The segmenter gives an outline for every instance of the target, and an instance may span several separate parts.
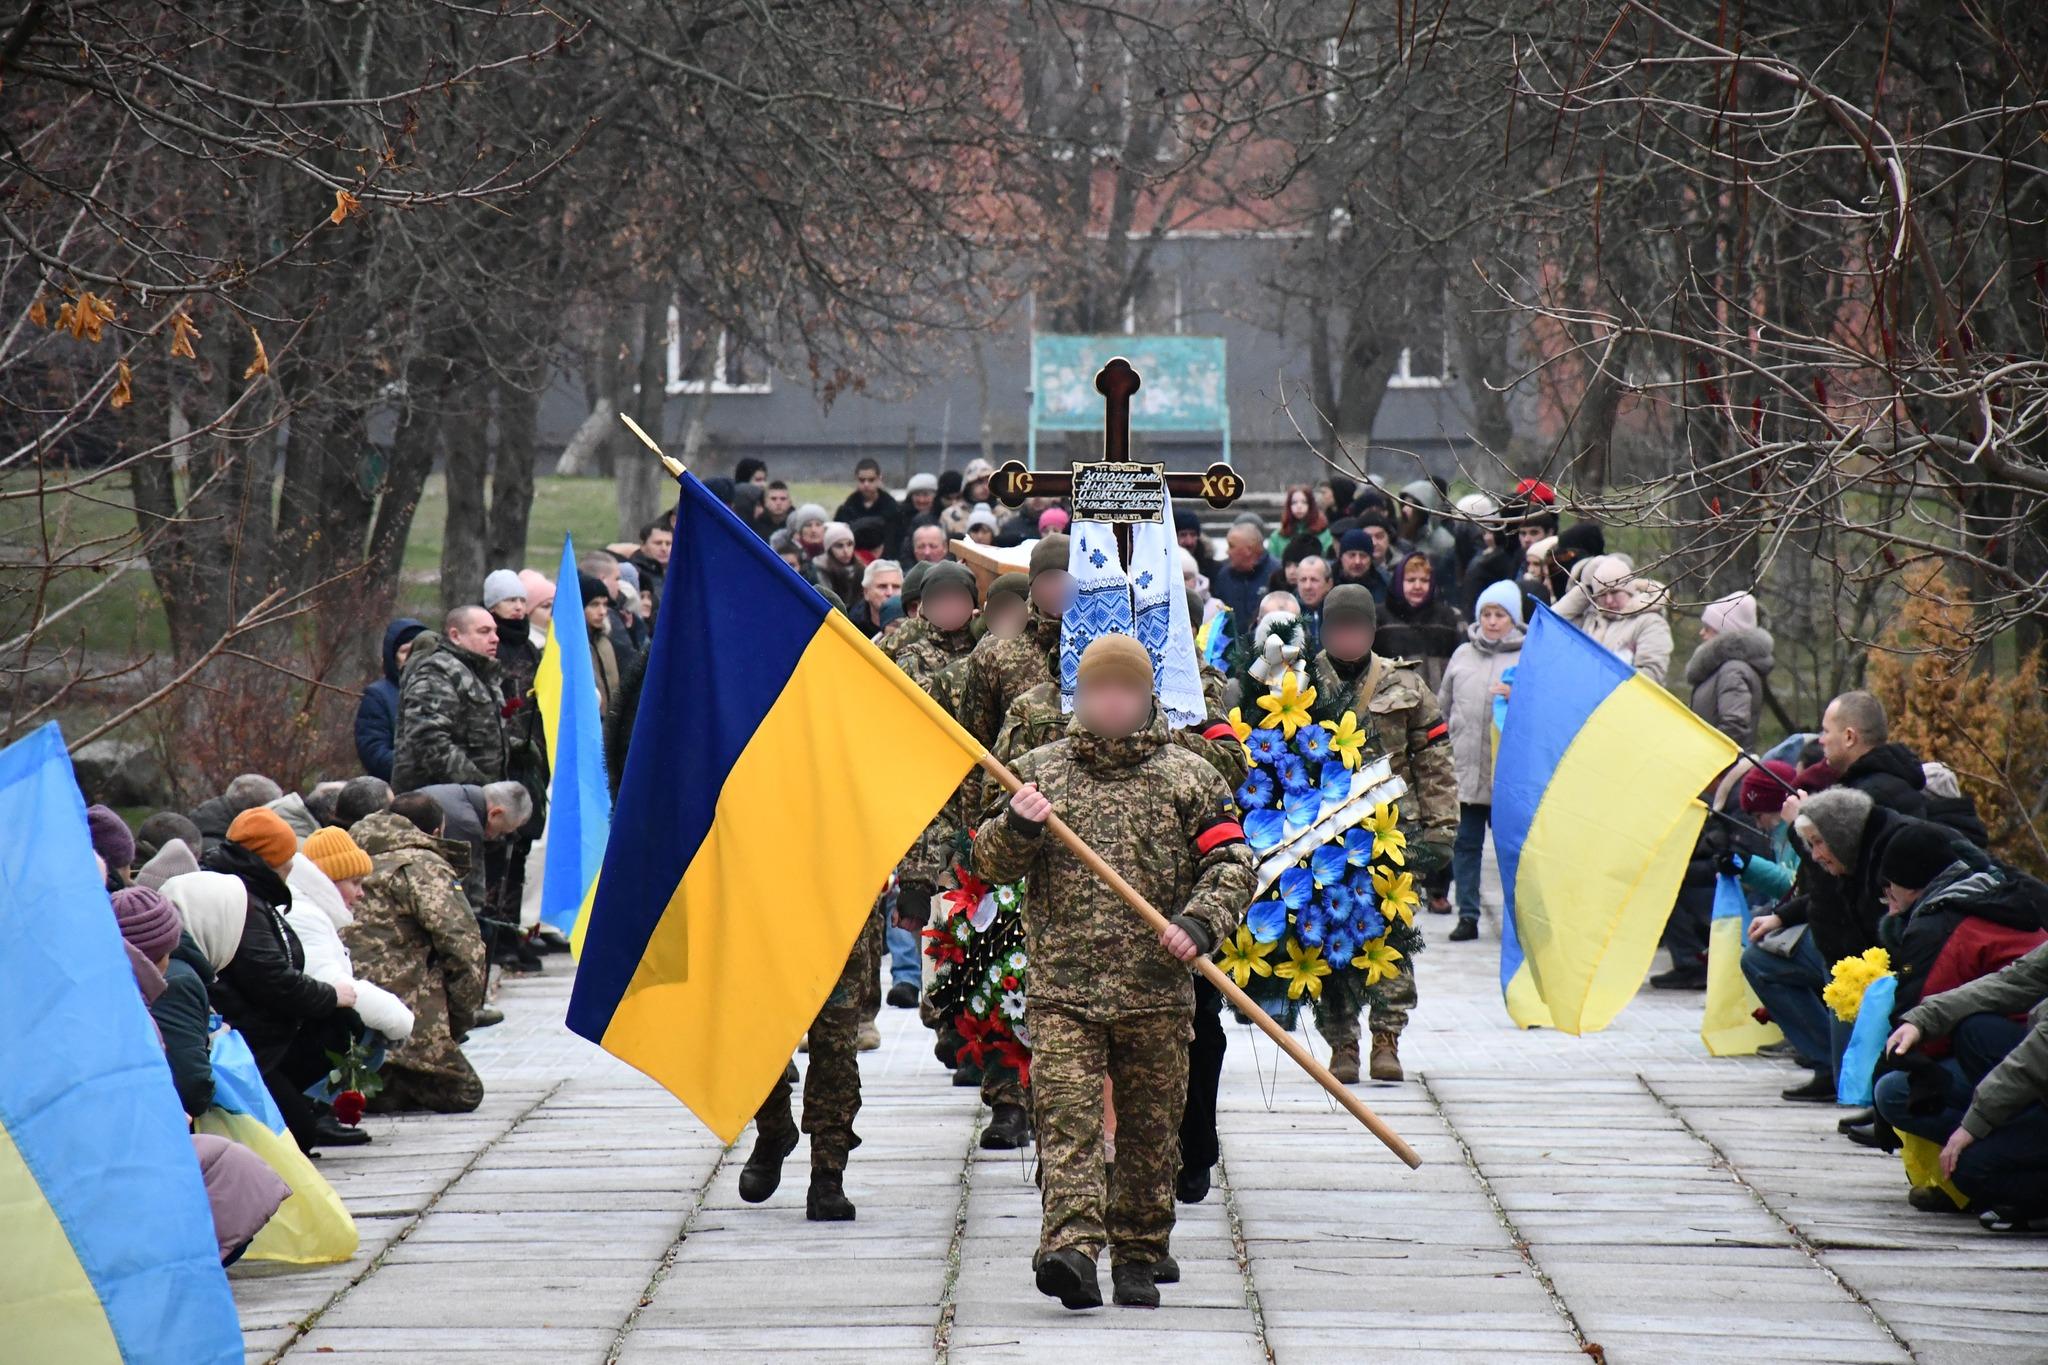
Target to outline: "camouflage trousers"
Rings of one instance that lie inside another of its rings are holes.
[[[1175,1220],[1174,1191],[1179,1162],[1178,1135],[1185,1098],[1192,1021],[1189,1013],[1165,1010],[1106,1021],[1088,1019],[1035,1001],[1028,1006],[1027,1021],[1033,1042],[1032,1091],[1042,1186],[1041,1252],[1074,1248],[1093,1258],[1107,1244],[1114,1264],[1154,1262],[1165,1255]],[[1103,1077],[1113,1081],[1117,1122],[1117,1156],[1113,1169],[1105,1172]]]
[[[1416,982],[1411,968],[1362,990],[1368,1010],[1371,1033],[1388,1033],[1398,1037],[1404,1030],[1417,1003]],[[1314,1015],[1318,1033],[1333,1047],[1358,1044],[1360,1039],[1359,1004],[1356,996],[1326,992],[1315,1004]]]
[[[863,984],[878,980],[882,947],[881,919],[869,916],[832,991],[809,1027],[808,1064],[804,1075],[801,1131],[811,1138],[811,1164],[814,1171],[844,1171],[851,1150],[860,1143],[852,1127],[862,1103],[856,1037],[863,1016]],[[792,1135],[798,1128],[791,1114],[793,1072],[787,1068],[754,1116],[760,1136]]]
[[[1012,1104],[1028,1108],[1029,1100],[1020,1073],[992,1055],[986,1062],[980,1087],[980,1097],[983,1103],[992,1109],[999,1104]]]

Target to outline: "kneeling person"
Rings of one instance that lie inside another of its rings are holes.
[[[1037,1263],[1037,1287],[1072,1309],[1101,1304],[1095,1261],[1109,1246],[1116,1302],[1149,1306],[1159,1302],[1155,1282],[1174,1223],[1174,1185],[1195,1004],[1188,965],[1234,931],[1254,889],[1253,864],[1228,787],[1210,764],[1168,740],[1169,722],[1154,700],[1151,660],[1130,637],[1108,636],[1091,643],[1079,664],[1077,707],[1064,738],[1024,755],[1015,768],[1026,785],[987,813],[974,840],[975,872],[992,883],[1031,879],[1024,913],[1030,972],[1026,1020],[1033,1046],[1033,1085],[1042,1175],[1042,1227]],[[1158,935],[1044,825],[1054,812],[1173,923]],[[1118,1116],[1117,1161],[1106,1173],[1103,1142],[1103,1081],[1113,1082]]]

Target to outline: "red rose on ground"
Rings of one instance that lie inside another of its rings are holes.
[[[338,1093],[332,1101],[332,1112],[337,1121],[343,1125],[353,1127],[358,1125],[365,1112],[365,1097],[361,1092],[354,1090],[346,1090]]]

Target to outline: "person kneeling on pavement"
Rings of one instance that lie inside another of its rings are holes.
[[[1065,738],[1026,754],[1015,767],[1023,786],[987,811],[973,841],[974,872],[994,884],[1031,879],[1024,920],[1031,970],[1025,1013],[1034,1051],[1033,1087],[1042,1175],[1042,1227],[1035,1272],[1037,1287],[1072,1310],[1101,1305],[1096,1259],[1110,1248],[1115,1302],[1156,1307],[1159,1283],[1179,1279],[1168,1249],[1195,998],[1188,965],[1235,930],[1254,889],[1253,862],[1229,789],[1212,766],[1168,740],[1168,721],[1154,701],[1150,656],[1129,636],[1105,636],[1088,645],[1079,663],[1077,706]],[[1173,922],[1158,935],[1066,846],[1044,829],[1055,813]],[[1115,1086],[1118,1160],[1105,1169],[1103,1087],[1105,1077]]]

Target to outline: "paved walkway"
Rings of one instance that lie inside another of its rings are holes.
[[[730,1155],[661,1090],[563,1029],[568,960],[501,991],[507,1022],[471,1042],[491,1095],[474,1116],[369,1120],[376,1142],[321,1162],[358,1219],[363,1249],[349,1265],[289,1273],[249,1266],[232,1272],[251,1362],[621,1365],[679,1359],[990,1362],[1374,1360],[1376,1365],[1604,1361],[1617,1365],[1742,1361],[2015,1365],[2048,1359],[2048,1243],[1991,1238],[1970,1220],[1913,1213],[1897,1162],[1836,1137],[1833,1109],[1779,1103],[1775,1092],[1802,1074],[1766,1060],[1709,1060],[1697,1040],[1699,996],[1643,994],[1606,1033],[1583,1039],[1510,1028],[1494,987],[1497,941],[1433,944],[1420,960],[1421,1004],[1403,1046],[1411,1080],[1364,1093],[1426,1159],[1409,1173],[1252,1030],[1233,1025],[1222,1099],[1224,1167],[1207,1203],[1182,1209],[1174,1245],[1185,1272],[1160,1309],[1069,1314],[1033,1291],[1027,1259],[1038,1221],[1030,1168],[1016,1153],[980,1153],[974,1092],[950,1088],[912,1011],[883,1010],[883,1049],[863,1056],[863,1139],[846,1184],[861,1213],[852,1225],[806,1224],[802,1150],[769,1205],[743,1206],[734,1187],[747,1142]]]

